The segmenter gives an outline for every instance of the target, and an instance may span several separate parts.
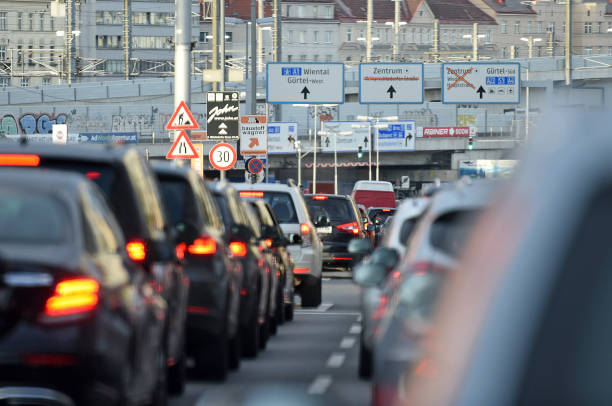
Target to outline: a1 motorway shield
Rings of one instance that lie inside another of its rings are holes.
[[[365,104],[408,104],[412,103],[419,104],[423,103],[424,97],[424,65],[421,63],[361,63],[359,66],[360,88],[360,103]]]
[[[442,95],[443,103],[456,104],[520,104],[520,63],[447,63],[442,65]]]
[[[344,104],[344,63],[267,63],[267,103],[274,103],[332,104]]]

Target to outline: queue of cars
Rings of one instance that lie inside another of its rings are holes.
[[[197,374],[223,380],[231,369],[239,368],[241,356],[255,357],[283,322],[293,319],[294,297],[294,272],[300,280],[296,290],[303,296],[302,306],[317,306],[321,299],[321,244],[298,189],[280,185],[270,196],[251,195],[244,198],[228,183],[206,183],[192,170],[160,163],[151,165],[132,148],[111,146],[70,146],[0,143],[0,401],[11,403],[77,405],[165,405],[168,393],[181,393],[184,389],[188,356],[194,358]],[[248,190],[248,186],[236,184],[237,189]]]

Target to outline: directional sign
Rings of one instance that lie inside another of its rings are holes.
[[[238,92],[207,92],[207,138],[214,140],[239,140],[239,105],[240,101]]]
[[[454,104],[520,104],[520,63],[482,63],[452,63],[442,64],[442,97],[443,103]]]
[[[293,154],[296,153],[297,149],[296,141],[298,141],[297,128],[297,122],[270,122],[267,127],[268,137],[267,136],[268,148],[268,154],[276,154],[289,153]]]
[[[166,159],[197,159],[198,157],[197,151],[194,147],[189,138],[183,129],[175,140],[166,156]]]
[[[321,150],[325,153],[333,153],[335,149],[338,152],[358,152],[360,147],[363,152],[367,152],[370,147],[370,124],[357,121],[356,122],[346,121],[322,121]]]
[[[360,103],[365,104],[419,104],[423,103],[424,97],[424,65],[421,63],[361,63],[359,66],[360,88]]]
[[[387,124],[386,128],[378,128],[377,134],[378,140],[374,143],[373,148],[374,150],[378,149],[380,151],[412,151],[416,149],[416,121],[396,121],[398,122],[379,123],[379,127],[384,127],[384,124]]]
[[[212,166],[217,169],[223,171],[228,170],[233,168],[236,163],[237,158],[237,154],[235,149],[232,145],[225,143],[219,143],[212,148],[209,154],[209,160]]]
[[[179,105],[173,114],[170,120],[166,126],[166,130],[193,130],[200,129],[196,121],[191,112],[183,100]]]
[[[241,117],[240,132],[240,152],[242,156],[263,155],[267,155],[267,120],[266,116],[260,116],[250,115]]]
[[[317,104],[344,104],[344,63],[306,63],[267,63],[267,103],[294,103]]]

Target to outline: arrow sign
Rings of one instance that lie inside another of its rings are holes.
[[[304,99],[305,101],[308,97],[308,95],[310,92],[307,87],[304,87],[302,91],[299,93],[301,93],[304,95]]]
[[[226,129],[229,127],[226,124],[222,122],[218,127],[220,129]]]
[[[391,85],[387,91],[387,93],[389,93],[390,100],[391,99],[393,99],[394,95],[395,92],[396,94],[396,91],[392,85]]]
[[[483,97],[483,94],[486,93],[485,89],[481,86],[475,91],[480,94],[480,99],[484,98]]]
[[[252,148],[256,146],[259,146],[259,140],[256,138],[250,138],[250,141],[249,148]]]
[[[218,132],[219,135],[226,135],[229,133],[224,129],[220,129]]]

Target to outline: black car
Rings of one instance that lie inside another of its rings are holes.
[[[97,186],[80,175],[54,171],[3,169],[0,173],[0,385],[2,389],[2,403],[36,405],[65,404],[92,405],[149,403],[162,406],[166,400],[166,349],[164,344],[167,303],[151,286],[155,279],[128,256],[130,248]]]
[[[241,204],[238,194],[232,186],[226,183],[208,183],[220,210],[220,216],[224,223],[226,231],[233,242],[243,243],[246,248],[240,255],[244,274],[243,290],[241,290],[241,312],[240,323],[242,334],[243,354],[248,357],[253,357],[257,355],[258,349],[265,348],[270,334],[270,320],[268,316],[269,311],[268,307],[270,292],[271,277],[261,243],[256,240],[254,232]]]
[[[153,288],[162,295],[168,306],[168,322],[165,327],[166,335],[169,390],[175,394],[183,391],[185,379],[185,356],[184,352],[186,311],[189,282],[178,263],[176,255],[176,243],[171,235],[172,231],[165,216],[162,201],[157,182],[144,158],[134,148],[96,145],[62,145],[1,143],[0,148],[0,167],[16,166],[55,169],[79,173],[94,181],[98,185],[109,202],[115,214],[127,241],[128,254],[155,278]]]
[[[263,199],[243,198],[249,200],[254,209],[261,226],[261,232],[267,248],[272,254],[279,273],[279,280],[277,292],[277,307],[276,316],[279,323],[293,319],[294,301],[293,263],[287,249],[289,241],[285,236],[276,217],[268,204]]]
[[[186,167],[172,166],[165,164],[153,164],[153,170],[157,176],[168,217],[177,230],[180,243],[177,248],[179,255],[183,260],[184,270],[190,281],[187,315],[187,352],[196,359],[196,367],[201,374],[207,374],[223,380],[227,377],[228,368],[238,368],[241,354],[241,338],[238,326],[240,310],[240,292],[243,281],[242,264],[235,252],[237,243],[229,240],[222,220],[218,215],[219,209],[210,192],[196,172]]]
[[[348,268],[352,267],[353,263],[357,258],[352,254],[348,252],[348,243],[355,238],[367,238],[357,206],[350,196],[317,194],[318,195],[305,195],[305,201],[311,218],[314,219],[317,232],[323,243],[323,265],[330,267],[341,267]]]

